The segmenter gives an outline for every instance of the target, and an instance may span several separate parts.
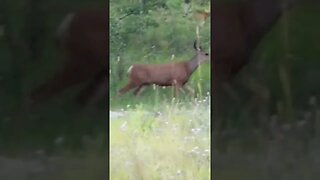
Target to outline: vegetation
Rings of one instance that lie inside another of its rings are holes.
[[[146,111],[143,105],[125,110],[119,118],[111,118],[110,127],[110,178],[113,179],[204,179],[210,179],[210,124],[209,97],[201,101],[193,101],[188,104],[175,102],[171,105],[166,103],[163,104],[163,108],[153,112]]]
[[[192,1],[190,12],[186,13],[184,1],[172,0],[166,1],[129,1],[110,1],[110,8],[110,83],[110,106],[111,110],[110,133],[110,179],[210,179],[210,115],[209,111],[210,79],[210,64],[204,64],[198,68],[188,83],[195,91],[195,98],[181,93],[178,99],[172,98],[172,87],[165,88],[153,86],[147,87],[138,99],[130,91],[121,97],[116,97],[116,92],[128,82],[127,69],[133,64],[159,64],[189,60],[196,54],[192,44],[197,37],[196,28],[199,22],[193,19],[192,12],[198,9],[209,10],[210,6],[209,1]],[[210,52],[210,20],[200,29],[200,44],[205,51]],[[119,113],[120,117],[112,117],[112,113]]]
[[[126,94],[124,98],[114,100],[117,91],[127,83],[127,69],[133,64],[139,63],[146,64],[158,64],[191,59],[194,55],[193,42],[197,37],[196,30],[197,22],[192,17],[192,9],[201,8],[204,10],[209,9],[209,0],[201,7],[196,6],[196,1],[192,6],[191,12],[186,16],[182,1],[171,0],[169,1],[149,1],[145,5],[141,5],[139,1],[133,1],[129,3],[125,1],[110,2],[110,79],[109,83],[110,87],[110,100],[111,108],[117,107],[121,107],[121,105],[134,104],[141,102],[144,104],[148,102],[152,104],[156,103],[155,97],[161,99],[172,98],[170,88],[166,90],[160,88],[155,88],[156,92],[152,92],[152,88],[147,88],[142,97],[137,101],[132,95]],[[189,83],[196,91],[199,96],[203,96],[210,91],[210,64],[205,64],[199,68],[197,72],[192,77]],[[206,51],[210,52],[210,23],[209,19],[206,24],[200,30],[200,40],[202,48]],[[145,7],[144,11],[140,10],[141,6]],[[137,9],[125,9],[128,7]]]
[[[318,32],[320,27],[316,20],[320,16],[317,5],[301,5],[284,14],[259,45],[250,64],[238,75],[231,87],[239,98],[239,101],[227,101],[224,119],[228,127],[222,139],[214,139],[213,147],[217,148],[217,144],[221,145],[218,152],[214,155],[215,163],[213,171],[215,179],[229,180],[236,179],[316,179],[318,162],[316,161],[319,150],[319,115],[320,109],[319,104],[320,90],[319,56],[319,39]]]

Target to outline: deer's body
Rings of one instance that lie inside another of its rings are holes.
[[[180,62],[178,63],[163,64],[155,65],[147,65],[141,64],[133,65],[131,69],[130,74],[131,80],[138,83],[142,83],[147,85],[152,84],[156,84],[160,86],[170,86],[176,82],[177,83],[183,85],[188,81],[190,75],[190,71],[188,68],[188,64],[185,62]]]
[[[32,91],[30,97],[32,102],[39,102],[47,100],[65,89],[84,82],[90,81],[88,86],[80,92],[80,94],[77,99],[79,103],[85,103],[95,96],[97,94],[88,94],[100,91],[96,88],[101,88],[101,81],[104,80],[104,85],[103,89],[108,90],[107,77],[108,67],[107,28],[107,11],[104,9],[99,10],[93,9],[95,10],[84,10],[68,14],[62,21],[57,29],[56,37],[59,43],[59,47],[63,54],[64,60],[64,66],[50,79]]]
[[[188,81],[193,72],[196,70],[199,65],[205,62],[209,61],[209,54],[202,51],[198,50],[196,55],[191,60],[165,64],[155,64],[151,65],[143,64],[136,64],[131,66],[128,73],[129,77],[129,83],[123,88],[119,92],[119,96],[136,87],[135,95],[138,95],[142,87],[153,84],[160,86],[174,86],[176,89],[176,94],[178,89],[182,88]]]
[[[242,0],[236,3],[226,3],[222,4],[218,2],[212,5],[215,7],[213,11],[214,15],[212,33],[214,37],[213,48],[214,59],[213,60],[213,69],[215,86],[220,87],[221,83],[232,80],[237,74],[251,59],[254,51],[260,42],[271,29],[282,15],[283,12],[291,8],[299,2],[299,0]]]
[[[215,82],[217,84],[232,80],[235,75],[249,62],[255,49],[266,33],[269,32],[272,27],[280,16],[282,11],[280,4],[277,0],[253,0],[246,2],[216,6],[214,13],[215,18],[214,22],[213,31],[214,36],[213,51],[214,56],[213,65],[214,70],[213,70]]]
[[[214,107],[214,116],[219,117],[220,112],[224,109],[228,109],[229,104],[224,104],[226,101],[226,97],[230,97],[230,92],[227,85],[243,68],[247,64],[252,60],[254,51],[261,41],[272,28],[283,14],[283,12],[294,6],[296,0],[242,0],[237,3],[214,4],[213,14],[214,13],[212,33],[214,37],[213,46],[213,52],[214,56],[212,62],[214,99],[213,103]],[[219,125],[219,118],[214,118],[216,123],[214,126],[218,132],[219,128],[223,129],[225,121],[221,121]],[[284,2],[288,3],[285,5],[282,3]]]
[[[153,65],[133,65],[133,66],[130,72],[131,81],[137,84],[143,84],[145,85],[156,84],[160,86],[170,86],[174,83],[173,81],[175,80],[181,84],[186,82],[185,70],[180,66],[176,64],[165,64],[157,66]],[[168,71],[163,71],[163,69],[165,69]]]

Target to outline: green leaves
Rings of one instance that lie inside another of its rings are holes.
[[[166,3],[166,4],[170,10],[176,10],[181,8],[182,6],[183,1],[181,0],[168,0]]]

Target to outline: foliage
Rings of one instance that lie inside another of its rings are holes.
[[[194,55],[193,43],[196,38],[196,27],[197,23],[192,18],[191,14],[185,16],[184,4],[183,1],[171,0],[166,1],[144,3],[143,10],[140,1],[123,2],[110,4],[110,72],[109,77],[111,105],[118,104],[113,99],[116,93],[127,81],[127,74],[126,72],[130,65],[138,63],[149,64],[153,64],[166,63],[170,61],[172,55],[174,54],[176,58],[174,61],[188,60]],[[190,83],[197,92],[203,91],[198,95],[202,96],[208,92],[210,88],[210,83],[204,83],[210,81],[210,70],[209,65],[203,65],[203,68],[199,68],[198,72],[194,74]],[[201,45],[205,50],[209,52],[210,42],[210,21],[208,20],[204,27],[201,29],[200,36]],[[200,7],[203,9],[208,9],[208,3],[202,6],[194,5],[195,8]],[[169,97],[169,92],[160,90],[160,95],[165,94]],[[132,102],[135,100],[129,97],[125,101]],[[144,96],[148,96],[148,92],[144,92]]]

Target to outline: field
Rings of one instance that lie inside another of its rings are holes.
[[[162,104],[162,108],[157,111],[146,111],[142,105],[119,112],[116,114],[111,112],[110,133],[110,179],[182,179],[186,180],[201,179],[210,179],[210,104],[209,95],[202,100],[186,102],[171,102]]]

